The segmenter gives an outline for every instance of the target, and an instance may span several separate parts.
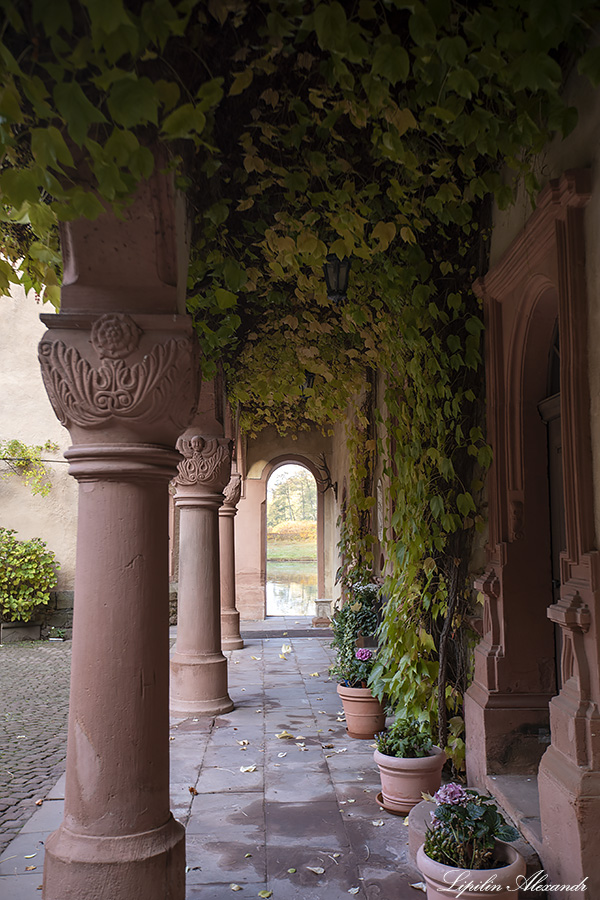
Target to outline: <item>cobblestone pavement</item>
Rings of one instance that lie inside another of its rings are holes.
[[[29,643],[0,645],[0,854],[17,834],[35,810],[36,799],[45,797],[65,768],[71,649],[71,641],[60,643]]]

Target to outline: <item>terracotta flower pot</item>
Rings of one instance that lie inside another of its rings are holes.
[[[370,688],[353,688],[338,684],[337,691],[342,701],[347,723],[347,730],[350,737],[358,739],[372,739],[374,735],[384,729],[386,716],[380,702],[372,694]]]
[[[465,869],[448,866],[435,861],[425,854],[424,845],[418,849],[416,863],[424,878],[427,888],[427,900],[448,900],[459,897],[463,900],[479,900],[483,897],[492,897],[496,900],[513,900],[518,894],[519,876],[525,876],[526,872],[525,860],[517,850],[509,844],[496,841],[495,858],[507,864],[499,868],[479,870]]]
[[[386,809],[393,812],[406,814],[421,801],[423,792],[433,794],[440,788],[442,768],[446,760],[445,752],[435,745],[428,756],[419,758],[402,758],[385,755],[376,750],[374,754],[374,759],[379,768],[382,788],[381,801]]]

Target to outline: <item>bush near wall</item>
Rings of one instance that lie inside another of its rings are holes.
[[[269,542],[310,541],[316,541],[317,537],[316,528],[317,530],[316,522],[308,520],[302,520],[291,522],[283,522],[268,531],[267,538]]]

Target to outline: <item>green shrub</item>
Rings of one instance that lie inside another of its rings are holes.
[[[420,758],[428,756],[431,750],[433,743],[428,725],[415,719],[397,718],[387,731],[381,732],[375,736],[378,751],[384,755],[399,758]]]
[[[27,540],[17,540],[14,530],[0,528],[0,617],[5,621],[30,621],[41,607],[47,605],[51,591],[56,587],[58,566],[53,552],[47,549],[45,542],[38,538]]]
[[[2,473],[2,478],[7,478],[15,474],[21,476],[24,485],[30,487],[33,494],[38,494],[45,496],[50,492],[52,485],[49,473],[41,459],[41,455],[43,451],[57,452],[59,448],[57,444],[49,440],[42,445],[27,445],[17,439],[13,439],[0,442],[0,460],[3,460],[8,470]]]

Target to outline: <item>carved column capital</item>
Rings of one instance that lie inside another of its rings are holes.
[[[224,514],[229,513],[235,515],[241,495],[241,476],[237,473],[233,473],[227,485],[224,490],[224,502],[221,508],[220,512]]]
[[[184,435],[177,440],[177,448],[184,458],[179,464],[175,482],[179,493],[181,488],[198,486],[212,493],[217,493],[222,495],[230,479],[232,447],[232,443],[230,439],[205,437],[198,435]]]
[[[199,380],[197,376],[197,345],[188,316],[141,315],[131,316],[121,313],[108,313],[100,316],[88,314],[66,314],[41,316],[48,328],[40,343],[38,352],[44,383],[51,403],[59,421],[70,431],[74,444],[150,443],[171,446],[190,421],[196,405]]]

